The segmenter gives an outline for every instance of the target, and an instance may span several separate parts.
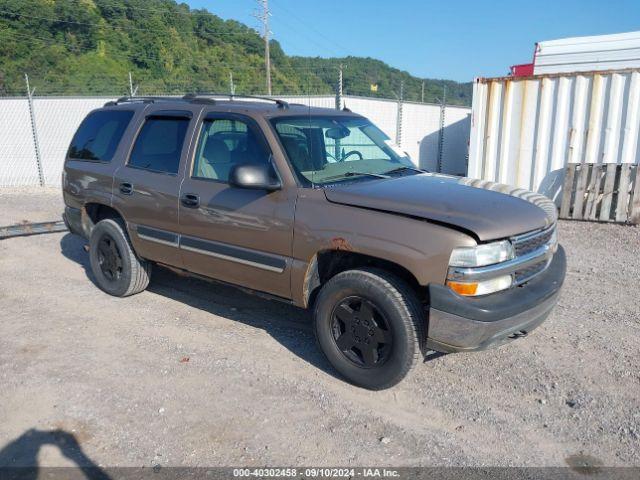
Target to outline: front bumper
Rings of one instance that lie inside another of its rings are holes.
[[[477,351],[504,344],[512,340],[525,336],[545,320],[557,302],[566,271],[566,254],[560,245],[550,264],[545,271],[523,285],[482,297],[473,298],[460,296],[444,285],[429,285],[429,305],[427,332],[427,348],[442,352]]]

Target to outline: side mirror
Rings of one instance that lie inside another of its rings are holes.
[[[281,188],[281,183],[276,176],[272,166],[269,164],[240,164],[232,167],[229,176],[229,183],[235,187],[273,191]]]

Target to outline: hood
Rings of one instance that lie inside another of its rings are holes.
[[[555,204],[542,195],[502,184],[473,179],[426,173],[422,174],[328,187],[323,190],[329,202],[406,215],[451,225],[473,233],[481,242],[504,238],[549,226],[557,219]]]

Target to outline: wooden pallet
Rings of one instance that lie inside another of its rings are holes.
[[[560,213],[560,218],[610,222],[631,223],[640,224],[640,169],[637,165],[627,164],[569,164],[566,169]]]

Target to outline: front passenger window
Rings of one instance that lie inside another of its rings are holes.
[[[269,153],[260,141],[252,127],[242,121],[233,119],[207,119],[203,123],[194,165],[193,177],[228,182],[230,172],[233,165],[250,163],[256,164],[269,162]]]

